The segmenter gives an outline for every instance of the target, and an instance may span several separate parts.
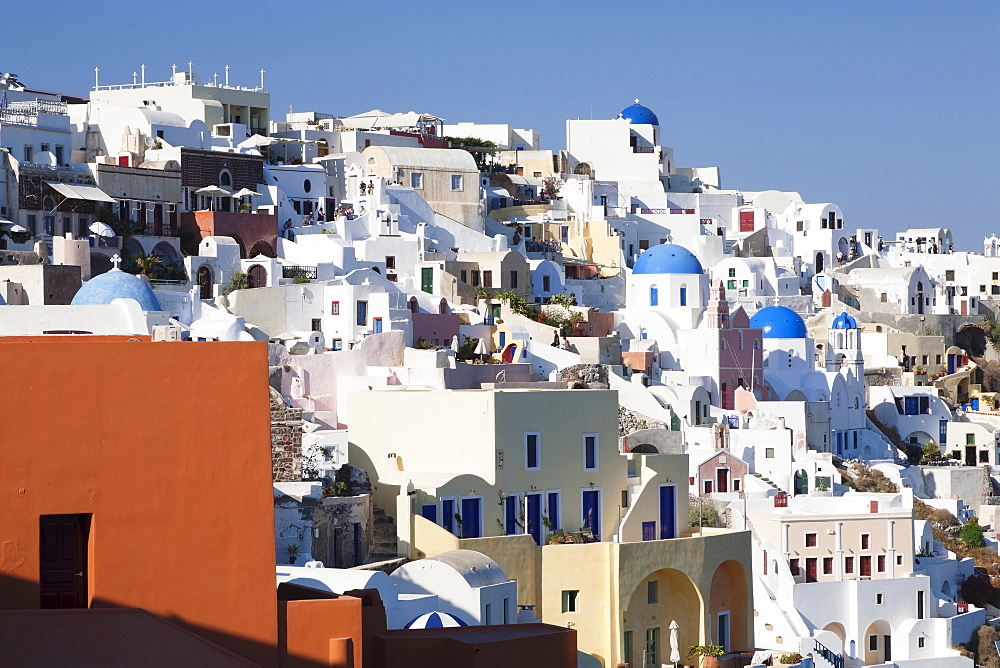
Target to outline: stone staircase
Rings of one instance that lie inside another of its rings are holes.
[[[396,526],[394,519],[388,516],[383,509],[375,506],[373,513],[373,530],[367,563],[383,561],[398,559],[398,552]]]
[[[777,490],[782,491],[773,481],[759,473],[753,472],[749,475],[751,475],[759,479],[765,483],[769,486]]]

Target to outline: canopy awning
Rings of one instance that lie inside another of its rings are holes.
[[[115,203],[116,201],[99,188],[95,186],[63,183],[46,181],[45,183],[51,187],[57,192],[69,199],[83,200],[100,202]]]

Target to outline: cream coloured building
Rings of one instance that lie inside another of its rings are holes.
[[[466,151],[458,149],[412,148],[385,146],[370,146],[362,152],[363,178],[380,177],[412,189],[424,199],[434,212],[447,217],[475,230],[482,231],[484,224],[482,201],[480,196],[479,171],[471,154]]]

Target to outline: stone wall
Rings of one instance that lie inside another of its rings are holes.
[[[664,429],[669,430],[671,426],[659,421],[655,420],[649,417],[623,407],[619,405],[619,432],[621,437],[637,431],[655,429]]]
[[[349,568],[361,565],[368,561],[372,546],[373,532],[373,506],[370,493],[352,496],[336,496],[323,498],[312,511],[312,527],[318,530],[318,537],[314,538],[312,544],[312,558],[323,562],[326,567]],[[357,532],[357,543],[355,543],[355,532]]]
[[[302,409],[288,408],[280,394],[271,387],[271,405],[270,409],[273,482],[297,482],[302,480]]]

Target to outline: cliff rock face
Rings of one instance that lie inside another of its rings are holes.
[[[566,368],[561,373],[561,379],[568,383],[569,389],[609,389],[608,376],[608,371],[606,365],[596,364],[578,364]]]

